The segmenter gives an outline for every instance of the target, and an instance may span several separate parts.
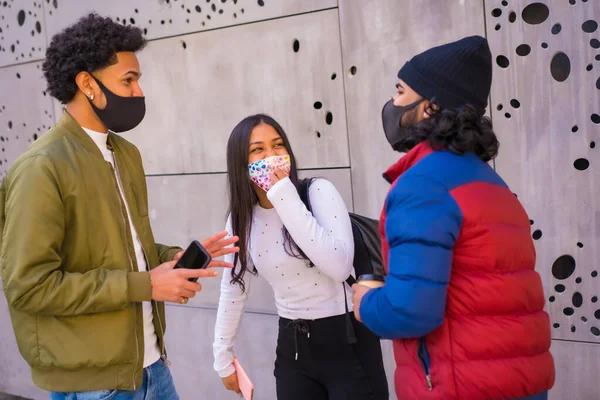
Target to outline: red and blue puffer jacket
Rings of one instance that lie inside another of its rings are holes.
[[[396,392],[399,400],[455,399],[468,400],[519,399],[543,399],[554,383],[554,362],[549,350],[551,341],[549,316],[544,310],[544,296],[540,276],[535,270],[535,250],[530,234],[529,218],[520,203],[493,169],[474,154],[456,155],[449,151],[434,151],[424,142],[415,147],[384,175],[394,183],[387,197],[381,220],[383,251],[388,273],[386,284],[382,288],[369,291],[360,304],[360,317],[366,326],[381,337],[394,340]]]

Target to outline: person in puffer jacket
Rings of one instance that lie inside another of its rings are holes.
[[[549,351],[551,341],[549,316],[544,310],[544,296],[540,275],[534,270],[536,257],[528,217],[520,202],[488,162],[496,157],[499,145],[489,119],[484,116],[492,80],[492,59],[486,38],[474,36],[427,50],[408,61],[398,73],[397,94],[384,106],[382,116],[385,134],[393,149],[406,154],[383,175],[392,185],[387,197],[380,221],[384,258],[388,275],[384,287],[370,290],[359,284],[353,286],[355,315],[374,333],[393,342],[396,363],[395,388],[399,400],[457,399],[474,400],[517,399],[546,399],[555,379],[554,361]]]

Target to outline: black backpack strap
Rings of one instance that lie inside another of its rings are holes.
[[[351,223],[353,235],[354,247],[353,266],[356,278],[364,274],[369,274],[373,273],[370,254],[364,238],[360,228],[353,218],[351,218]],[[351,275],[348,279],[352,278]]]
[[[345,311],[346,329],[346,333],[347,339],[349,344],[356,344],[357,340],[355,332],[348,307],[347,295],[346,288],[344,283],[342,283],[344,292],[345,302]]]
[[[352,225],[353,237],[355,248],[353,263],[353,267],[358,278],[359,273],[356,269],[356,265],[364,265],[362,263],[370,263],[366,247],[365,248],[359,228],[351,221]],[[346,323],[346,331],[347,339],[349,344],[356,344],[357,340],[356,335],[348,307],[346,287],[346,283],[350,287],[356,283],[356,279],[351,275],[346,279],[345,283],[342,283],[345,297]]]

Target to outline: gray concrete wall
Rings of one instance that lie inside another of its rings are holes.
[[[304,175],[326,176],[338,187],[351,210],[377,217],[388,187],[379,176],[397,157],[386,143],[380,124],[381,107],[393,93],[396,71],[412,55],[427,48],[471,34],[487,35],[495,58],[502,55],[509,59],[508,69],[495,64],[490,113],[501,142],[501,152],[495,166],[527,208],[533,221],[538,254],[538,269],[543,279],[554,329],[552,350],[557,364],[557,383],[551,399],[597,399],[596,373],[600,364],[600,341],[592,328],[600,328],[598,305],[591,297],[600,295],[597,271],[600,218],[598,203],[598,151],[592,143],[599,138],[600,126],[591,115],[600,114],[599,91],[600,52],[589,41],[600,38],[600,30],[588,33],[581,27],[586,20],[600,21],[600,7],[596,1],[541,1],[550,7],[548,19],[532,26],[530,16],[543,16],[543,7],[524,9],[534,1],[464,0],[269,0],[260,1],[106,0],[101,2],[76,0],[10,0],[0,5],[0,176],[20,153],[60,117],[61,106],[47,96],[39,65],[50,36],[91,10],[143,28],[151,42],[139,56],[144,75],[142,84],[147,97],[147,119],[126,137],[139,146],[147,173],[151,217],[157,241],[182,246],[223,228],[225,211],[225,144],[232,127],[247,114],[266,111],[280,121],[289,134]],[[219,282],[207,282],[202,293],[185,306],[167,305],[169,326],[167,339],[172,369],[182,399],[233,399],[212,369],[212,343]],[[273,369],[277,319],[271,289],[261,280],[251,296],[236,351],[257,384],[257,399],[275,399]],[[31,383],[29,369],[18,353],[4,296],[0,296],[0,391],[38,399],[48,396]],[[563,50],[570,58],[570,76],[560,83],[553,78],[551,67],[553,56]],[[572,276],[558,280],[551,271],[556,258],[568,254],[577,262]],[[390,342],[383,342],[389,381],[394,380]],[[581,293],[584,302],[578,308],[572,304],[574,292]],[[530,45],[529,55],[517,55],[517,46]],[[333,124],[326,124],[326,113],[333,114]],[[567,307],[575,309],[572,316],[563,314]],[[566,286],[563,292],[555,291],[558,284]],[[317,100],[324,105],[318,110],[313,105]],[[298,53],[293,50],[295,40],[300,44]]]

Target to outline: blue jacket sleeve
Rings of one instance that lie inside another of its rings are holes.
[[[388,262],[388,274],[385,285],[381,288],[369,291],[363,298],[359,310],[362,321],[371,331],[386,339],[422,337],[442,325],[446,302],[446,296],[452,264],[453,246],[460,232],[462,221],[462,214],[457,204],[445,186],[428,177],[416,175],[404,175],[397,183],[388,196],[385,207],[387,215],[385,226],[386,237],[389,245]]]

